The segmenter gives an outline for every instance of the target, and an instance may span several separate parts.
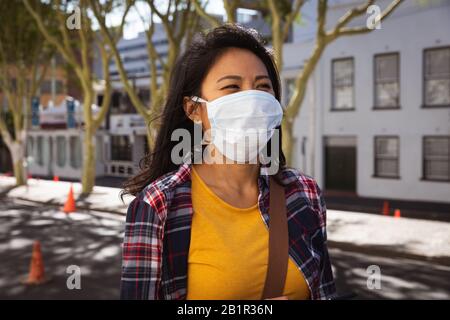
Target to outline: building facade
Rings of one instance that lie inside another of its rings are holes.
[[[61,57],[56,54],[51,60],[45,75],[37,91],[38,104],[42,106],[53,106],[62,104],[67,96],[68,88],[69,87],[67,73]],[[10,152],[2,139],[0,134],[0,173],[11,173],[13,169]],[[8,104],[8,100],[5,94],[0,91],[0,114],[6,115],[9,111]],[[14,95],[17,82],[13,71],[12,73],[11,84],[12,91]]]
[[[314,176],[325,190],[337,190],[356,194],[363,197],[440,202],[450,202],[450,31],[450,2],[436,0],[425,3],[417,1],[406,1],[375,30],[367,34],[340,38],[328,46],[309,81],[307,94],[295,123],[295,166]],[[314,44],[306,34],[302,41],[286,44],[285,51],[286,66],[283,72],[283,81],[287,100],[292,88],[293,80],[310,54]],[[327,20],[330,28],[355,2],[340,1],[330,11]],[[353,25],[365,25],[365,17],[356,21]],[[381,8],[389,2],[381,1]]]

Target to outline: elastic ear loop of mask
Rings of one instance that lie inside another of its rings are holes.
[[[194,97],[191,97],[191,99],[195,104],[195,108],[192,113],[196,111],[200,102],[206,102],[206,101],[196,96],[192,96]],[[203,122],[200,120],[198,121],[194,120],[192,121],[196,124],[200,124]]]
[[[199,97],[195,96],[194,96],[190,98],[192,99],[191,100],[197,105],[195,111],[198,107],[197,103],[198,104],[202,102],[206,104],[208,103],[207,101]],[[211,141],[209,141],[205,140],[205,136],[203,136],[201,141],[201,145],[207,145],[211,144]],[[195,124],[200,124],[202,123],[201,120],[199,121],[194,121]]]

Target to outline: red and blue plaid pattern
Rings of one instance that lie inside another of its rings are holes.
[[[185,299],[187,294],[187,266],[193,210],[191,199],[191,166],[183,163],[178,170],[167,174],[152,182],[132,201],[128,208],[123,246],[123,260],[121,284],[121,299],[162,299],[166,300]],[[312,299],[328,299],[335,296],[335,286],[326,241],[326,208],[320,189],[314,180],[293,169],[284,169],[282,175],[285,188],[288,219],[289,241],[289,255],[301,270],[309,287]],[[267,227],[269,223],[269,177],[262,168],[258,182],[259,188],[259,206],[262,217]]]

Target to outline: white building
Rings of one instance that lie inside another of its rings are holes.
[[[342,190],[355,193],[359,196],[390,199],[444,202],[450,201],[450,1],[436,0],[425,2],[410,0],[400,5],[393,14],[381,23],[381,28],[366,34],[340,38],[328,46],[309,81],[307,93],[299,115],[295,122],[295,146],[294,165],[317,179],[321,187],[327,190]],[[314,45],[312,32],[299,33],[294,30],[294,43],[286,44],[284,51],[285,68],[282,73],[285,92],[289,94],[289,86],[310,54]],[[362,1],[336,1],[327,17],[328,30],[350,8]],[[365,25],[367,15],[350,26]],[[382,9],[391,1],[377,1]]]
[[[43,177],[52,177],[56,176],[66,179],[72,179],[77,180],[82,176],[83,142],[84,136],[82,106],[78,101],[74,101],[73,120],[73,126],[69,126],[68,113],[65,100],[60,105],[56,106],[51,105],[44,109],[41,104],[39,114],[39,125],[29,129],[27,135],[27,151],[26,164],[29,175]],[[103,176],[105,173],[105,156],[106,150],[104,142],[105,132],[102,125],[97,131],[94,141],[95,145],[96,159],[96,176]],[[92,111],[95,115],[99,110],[98,106],[92,104]]]

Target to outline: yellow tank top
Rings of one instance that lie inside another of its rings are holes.
[[[263,221],[257,204],[251,207],[243,209],[232,206],[221,199],[206,185],[194,168],[192,174],[192,194],[193,214],[188,262],[187,300],[208,299],[234,299],[243,300],[252,299],[257,300],[261,298],[267,270],[268,254],[268,230]],[[289,258],[284,294],[290,299],[308,299],[310,295],[308,286],[301,271],[293,261]]]

